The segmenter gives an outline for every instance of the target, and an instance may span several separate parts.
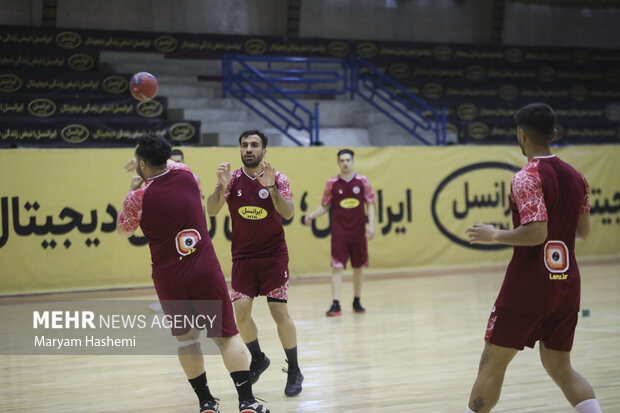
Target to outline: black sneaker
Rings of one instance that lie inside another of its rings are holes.
[[[342,314],[341,308],[339,304],[337,303],[332,303],[331,307],[330,308],[326,313],[326,316],[331,317],[337,316],[341,316]]]
[[[267,358],[264,353],[260,353],[262,354],[262,359],[256,361],[252,360],[250,364],[251,380],[251,384],[255,384],[258,380],[260,375],[269,367],[270,363],[270,359]]]
[[[214,400],[215,401],[208,401],[203,404],[200,408],[200,413],[220,413],[219,407],[219,403],[218,402]]]
[[[291,397],[296,396],[301,393],[302,389],[302,384],[304,377],[298,367],[291,368],[289,364],[289,369],[283,368],[283,372],[285,372],[288,374],[287,381],[285,388],[285,395]],[[288,360],[285,361],[288,363]]]
[[[270,411],[257,401],[256,400],[252,400],[250,401],[246,401],[240,402],[239,409],[240,413],[252,413],[256,412],[263,413],[269,413]]]
[[[361,305],[359,302],[355,302],[354,300],[353,305],[353,309],[354,313],[365,313],[366,311]]]

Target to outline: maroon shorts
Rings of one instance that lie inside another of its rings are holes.
[[[352,267],[355,268],[368,267],[368,260],[367,241],[364,237],[363,241],[353,243],[334,240],[332,237],[331,248],[331,264],[332,268],[346,268],[347,261],[350,257]]]
[[[287,255],[282,256],[259,258],[250,258],[233,261],[232,272],[232,284],[233,293],[232,295],[233,301],[238,299],[247,297],[251,298],[262,295],[279,300],[286,301],[288,298],[288,288],[289,274],[288,263],[289,259]]]
[[[484,340],[496,345],[521,350],[526,346],[533,348],[536,341],[541,340],[547,349],[560,351],[571,351],[578,317],[578,311],[568,311],[554,312],[546,315],[524,314],[497,307],[494,307],[489,319]]]
[[[210,322],[203,321],[207,315],[213,320],[214,306],[221,306],[215,319],[211,328],[207,328],[207,337],[230,337],[238,334],[231,301],[226,282],[223,273],[219,269],[213,273],[197,275],[190,277],[153,277],[155,288],[165,314],[170,317],[189,316],[198,321],[193,324],[199,326],[206,325],[211,327]],[[188,333],[192,327],[185,322],[178,328],[173,326],[171,330],[174,336],[180,336]]]

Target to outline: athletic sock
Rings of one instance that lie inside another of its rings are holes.
[[[210,392],[206,376],[206,372],[204,372],[197,377],[192,379],[188,379],[188,380],[196,394],[199,400],[201,408],[205,402],[210,401],[216,401],[215,400]]]
[[[575,410],[579,413],[601,413],[602,411],[599,404],[597,399],[588,399],[579,403],[575,406]]]
[[[354,297],[353,304],[355,306],[360,306],[360,297]]]
[[[290,349],[284,349],[287,359],[289,367],[289,369],[299,369],[298,363],[297,352],[297,346],[294,347]]]
[[[261,350],[258,339],[255,339],[254,341],[247,343],[245,343],[252,356],[252,360],[262,360],[264,356]]]
[[[251,378],[251,374],[249,370],[245,370],[243,371],[238,371],[230,373],[236,388],[238,396],[240,402],[247,401],[253,401],[254,397],[252,391]]]
[[[469,409],[468,405],[467,408],[466,413],[476,413],[470,409]]]

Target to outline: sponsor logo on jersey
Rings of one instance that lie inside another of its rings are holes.
[[[193,229],[184,229],[178,233],[175,239],[176,248],[178,252],[181,256],[186,256],[196,251],[195,247],[197,243],[201,240],[201,235],[197,230]]]
[[[339,203],[342,208],[351,209],[356,207],[360,205],[360,201],[358,199],[354,198],[346,198],[342,200]]]
[[[269,195],[269,194],[268,190],[263,188],[263,189],[260,190],[258,194],[261,199],[266,199]]]
[[[255,206],[243,206],[238,209],[239,215],[245,219],[250,220],[261,220],[267,217],[268,213],[265,209]]]
[[[569,252],[567,247],[564,242],[557,240],[550,240],[545,244],[544,261],[546,267],[549,271],[557,273],[564,273],[569,267]],[[566,279],[566,277],[560,278],[566,274],[554,274],[560,277],[551,278],[551,273],[550,275],[550,279]]]

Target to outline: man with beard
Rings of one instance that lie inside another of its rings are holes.
[[[138,173],[132,179],[129,193],[126,197],[118,217],[117,233],[128,238],[140,227],[148,240],[151,254],[153,282],[164,311],[168,316],[207,317],[213,312],[209,301],[220,302],[221,316],[217,317],[213,328],[207,329],[207,334],[220,348],[224,362],[234,382],[238,393],[240,412],[270,412],[257,402],[252,394],[251,379],[247,357],[236,327],[227,286],[208,233],[205,217],[203,213],[199,188],[191,171],[186,165],[170,161],[171,145],[160,135],[147,135],[139,138],[133,159],[126,165],[126,169]],[[209,390],[200,343],[200,330],[190,324],[175,324],[171,332],[178,339],[178,355],[180,363],[199,400],[200,413],[219,413],[219,405]]]
[[[250,367],[254,384],[269,365],[270,361],[261,350],[258,340],[258,330],[251,316],[254,296],[265,295],[271,314],[277,326],[278,334],[287,358],[288,375],[284,393],[288,396],[297,396],[302,390],[303,378],[297,360],[297,343],[295,326],[289,314],[287,305],[289,280],[288,253],[282,221],[293,217],[294,205],[287,177],[273,168],[269,162],[263,161],[268,140],[260,130],[250,130],[242,133],[239,139],[241,158],[244,167],[232,172],[230,162],[220,163],[217,172],[218,181],[215,191],[207,200],[207,211],[210,216],[215,216],[227,201],[232,224],[232,299],[240,334],[252,356]]]

